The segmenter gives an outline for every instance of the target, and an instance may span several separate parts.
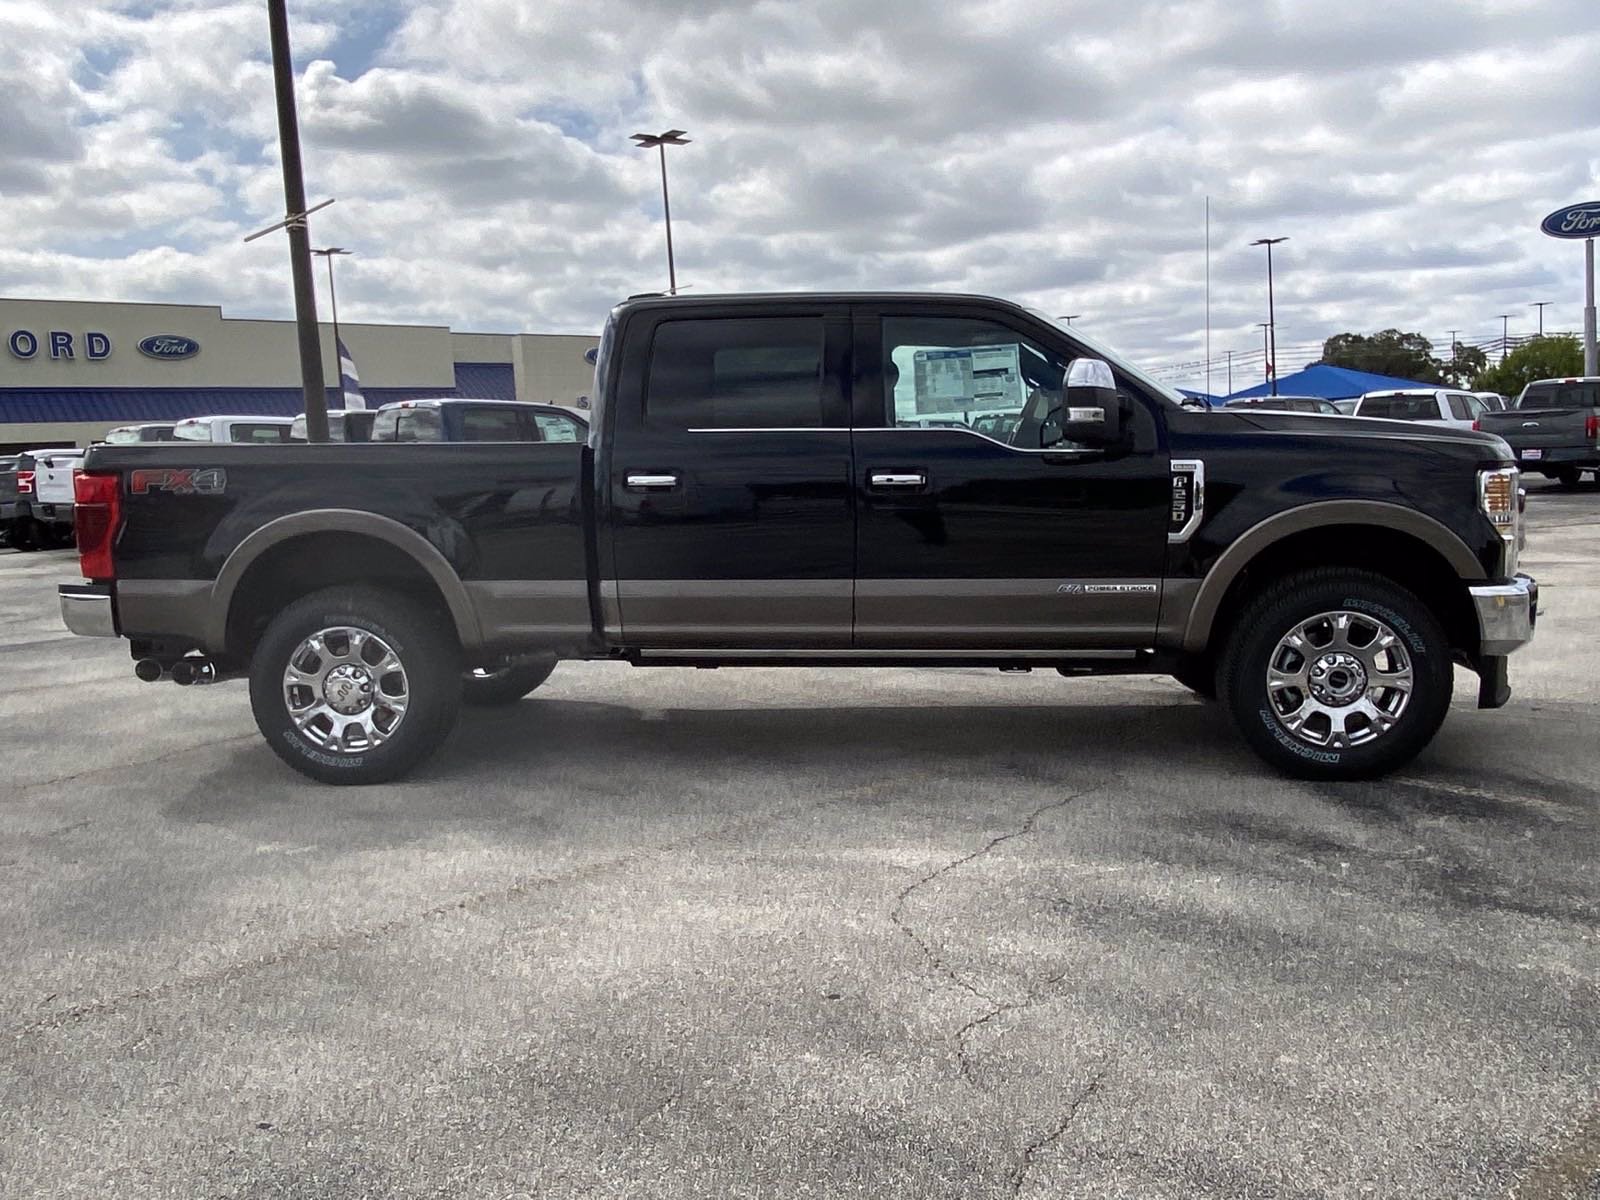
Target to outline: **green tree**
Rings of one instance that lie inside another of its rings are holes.
[[[1583,370],[1583,354],[1580,342],[1574,337],[1536,337],[1508,354],[1504,361],[1486,369],[1474,378],[1474,390],[1493,391],[1516,398],[1527,383],[1539,379],[1581,375]]]
[[[1388,329],[1369,336],[1352,333],[1342,333],[1329,338],[1324,344],[1322,362],[1328,365],[1403,378],[1425,383],[1443,383],[1443,365],[1433,356],[1431,343],[1420,334]]]
[[[1441,364],[1442,374],[1446,382],[1458,387],[1469,387],[1478,376],[1488,369],[1487,355],[1482,348],[1475,346],[1468,346],[1457,343],[1451,358]]]

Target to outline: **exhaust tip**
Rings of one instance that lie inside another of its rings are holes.
[[[194,683],[196,674],[194,666],[185,658],[173,664],[170,673],[172,681],[180,686],[189,686]]]
[[[160,662],[152,658],[145,658],[137,661],[134,667],[134,671],[138,679],[147,683],[151,683],[159,681],[165,672]]]

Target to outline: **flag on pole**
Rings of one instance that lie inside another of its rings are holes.
[[[341,336],[337,343],[337,348],[340,366],[341,384],[345,408],[364,410],[366,406],[364,397],[360,387],[357,369],[353,359]]]

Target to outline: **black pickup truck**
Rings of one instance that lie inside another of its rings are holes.
[[[1445,719],[1457,662],[1479,673],[1481,707],[1508,699],[1506,656],[1532,637],[1538,589],[1518,571],[1519,476],[1502,440],[1478,433],[1253,410],[1186,411],[1177,396],[1051,319],[991,297],[886,294],[636,297],[614,309],[602,335],[588,442],[95,447],[77,486],[83,583],[61,587],[63,617],[74,632],[128,638],[140,677],[197,684],[246,675],[256,723],[276,753],[302,773],[333,783],[394,779],[429,754],[454,724],[460,702],[507,703],[539,686],[557,660],[624,660],[640,666],[951,666],[1058,669],[1062,674],[1163,673],[1228,706],[1247,742],[1272,765],[1307,778],[1379,775],[1416,755]]]

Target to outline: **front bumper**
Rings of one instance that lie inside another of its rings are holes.
[[[1483,657],[1504,657],[1532,640],[1537,616],[1538,584],[1528,575],[1518,574],[1508,582],[1470,586],[1469,590],[1476,611],[1480,633],[1479,655]]]
[[[110,585],[96,584],[63,584],[58,586],[58,596],[62,619],[69,630],[78,636],[118,637],[112,591]]]

